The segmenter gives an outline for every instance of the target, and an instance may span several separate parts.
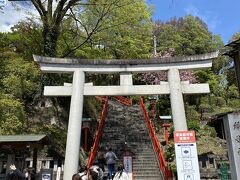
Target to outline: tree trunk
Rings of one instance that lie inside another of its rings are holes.
[[[45,56],[54,57],[57,55],[57,43],[59,35],[59,29],[58,27],[54,27],[44,26],[43,30],[44,46],[44,54]]]

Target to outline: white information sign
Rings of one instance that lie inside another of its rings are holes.
[[[199,166],[198,161],[197,150],[196,145],[195,132],[193,131],[175,131],[174,134],[175,152],[176,156],[177,168],[178,179],[181,180],[200,180]]]
[[[240,180],[240,113],[234,112],[236,113],[230,113],[225,116],[224,117],[224,126],[227,143],[229,160],[230,162],[231,178],[235,180]]]
[[[0,0],[0,8],[2,6],[6,6],[7,4],[7,0]]]
[[[123,161],[124,159],[124,168],[127,173],[128,173],[129,179],[129,180],[133,180],[133,161],[132,156],[124,156]]]

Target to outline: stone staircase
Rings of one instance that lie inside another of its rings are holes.
[[[126,149],[133,153],[133,162],[134,180],[159,180],[164,179],[160,171],[157,159],[153,150],[152,144],[150,139],[143,114],[140,105],[134,105],[131,107],[123,105],[118,102],[109,100],[109,103],[107,115],[104,126],[102,136],[100,140],[98,153],[105,154],[108,148],[111,147],[116,154],[118,158],[118,164],[122,162],[122,156]]]

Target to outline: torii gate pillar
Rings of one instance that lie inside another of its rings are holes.
[[[67,138],[64,169],[64,175],[63,179],[66,180],[73,175],[78,168],[78,166],[79,160],[78,162],[79,157],[81,134],[82,118],[83,104],[83,100],[85,76],[84,72],[80,70],[76,70],[73,74],[72,92],[70,109],[69,120]]]
[[[179,70],[177,69],[169,69],[168,72],[168,79],[170,90],[170,95],[171,107],[173,119],[174,126],[174,130],[177,131],[182,130],[180,131],[185,131],[187,130],[187,126],[185,112],[183,98],[180,80]]]

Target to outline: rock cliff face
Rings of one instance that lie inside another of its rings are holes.
[[[111,147],[116,154],[118,158],[118,163],[121,163],[123,161],[122,156],[125,151],[130,151],[133,155],[133,162],[134,180],[142,180],[146,179],[151,180],[158,180],[162,179],[161,173],[160,173],[157,159],[153,150],[152,144],[150,139],[143,114],[141,109],[139,105],[135,105],[131,107],[126,106],[114,101],[109,101],[108,111],[102,135],[99,146],[99,150],[98,154],[105,154],[108,148]]]

